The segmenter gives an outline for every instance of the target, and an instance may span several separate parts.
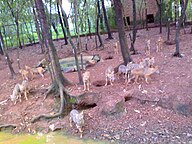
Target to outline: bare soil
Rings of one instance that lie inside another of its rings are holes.
[[[144,30],[138,30],[135,47],[139,54],[131,56],[136,63],[142,58],[146,57],[144,50],[146,38],[151,38],[151,55],[155,57],[155,65],[159,66],[160,74],[155,74],[151,76],[150,84],[146,84],[142,79],[139,84],[131,83],[126,85],[123,78],[116,78],[114,85],[102,86],[98,87],[92,84],[90,88],[91,92],[97,92],[100,96],[99,105],[85,110],[85,124],[83,137],[87,138],[107,140],[116,143],[192,143],[192,107],[191,109],[192,101],[192,43],[191,45],[192,34],[190,34],[190,28],[186,28],[187,35],[181,29],[180,38],[180,50],[183,55],[183,58],[171,57],[175,50],[175,45],[169,45],[163,44],[163,50],[160,52],[156,52],[156,47],[155,43],[159,36],[159,28],[153,28],[148,31]],[[42,79],[40,75],[36,75],[34,79],[29,81],[31,90],[28,101],[24,100],[14,105],[13,102],[9,101],[0,106],[0,124],[17,124],[17,127],[11,131],[15,133],[22,132],[30,133],[41,132],[45,133],[49,131],[49,125],[53,124],[57,127],[71,135],[80,136],[75,127],[70,128],[69,123],[69,116],[57,118],[49,120],[41,120],[35,123],[29,123],[33,116],[45,113],[55,114],[59,107],[59,100],[50,95],[44,100],[44,93],[50,84],[50,78],[49,73],[45,73],[45,79]],[[95,49],[94,37],[88,41],[88,51],[83,54],[88,55],[99,54],[103,60],[93,66],[88,68],[91,74],[91,83],[105,80],[104,72],[109,65],[115,68],[123,62],[121,54],[114,54],[112,59],[106,59],[114,51],[109,43],[116,40],[106,41],[107,35],[102,35],[102,39],[106,46],[103,50]],[[0,64],[0,102],[8,98],[12,92],[13,88],[16,83],[22,83],[22,78],[18,71],[16,58],[17,50],[9,50],[10,57],[14,60],[13,66],[17,75],[16,79],[10,79],[10,72],[3,57],[1,57]],[[124,106],[125,108],[124,112],[110,116],[103,115],[101,112],[103,106],[109,101],[130,90],[134,91],[131,99],[126,101]],[[37,44],[19,50],[21,67],[27,65],[35,67],[39,60],[43,59],[44,55],[40,54],[40,46]],[[67,87],[70,93],[77,95],[84,93],[83,89],[83,85],[78,85],[78,77],[77,72],[62,73],[67,79],[76,85]],[[61,47],[64,42],[62,40],[58,41],[53,41],[57,50],[59,58],[65,58],[72,55],[71,46],[69,45]],[[163,27],[163,34],[161,34],[164,40],[166,40],[166,29]],[[171,29],[171,38],[174,39],[174,28]],[[113,32],[113,37],[117,40],[119,34]],[[128,37],[128,43],[130,47],[130,41]],[[83,47],[86,41],[83,39]],[[160,99],[163,102],[159,104]]]

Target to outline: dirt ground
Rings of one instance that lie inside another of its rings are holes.
[[[187,35],[181,29],[180,44],[180,50],[184,58],[171,57],[175,50],[175,45],[169,45],[163,44],[163,50],[160,52],[156,52],[156,47],[155,43],[159,36],[159,28],[152,28],[148,31],[144,30],[138,30],[135,48],[140,53],[131,57],[136,63],[142,58],[146,57],[144,50],[146,37],[151,39],[151,55],[155,57],[155,65],[159,66],[160,74],[154,74],[151,79],[148,85],[142,79],[139,84],[132,83],[125,85],[123,78],[116,78],[113,86],[110,85],[97,87],[92,84],[90,88],[91,92],[97,92],[100,96],[100,105],[84,110],[85,124],[83,137],[86,138],[106,140],[110,142],[119,143],[123,144],[128,143],[192,143],[192,108],[189,106],[192,105],[192,45],[190,41],[192,38],[192,34],[190,34],[190,28],[187,28]],[[41,120],[32,124],[30,122],[31,118],[39,114],[48,113],[53,114],[57,112],[59,105],[58,100],[51,96],[44,100],[44,94],[45,90],[50,84],[50,77],[48,73],[45,73],[45,79],[43,79],[37,74],[33,80],[29,82],[31,90],[28,101],[24,100],[14,105],[13,102],[9,101],[0,106],[0,124],[16,124],[17,126],[12,133],[22,132],[31,133],[40,132],[44,133],[48,132],[49,125],[54,124],[63,130],[68,134],[78,136],[80,136],[75,127],[70,128],[69,123],[69,116],[57,118],[50,120]],[[113,55],[113,59],[106,59],[113,51],[112,47],[101,50],[95,50],[94,36],[89,40],[88,47],[89,51],[84,54],[87,55],[99,54],[103,60],[93,66],[88,68],[91,74],[91,83],[105,79],[104,72],[109,65],[115,67],[123,62],[121,53]],[[16,79],[10,79],[10,72],[3,57],[1,57],[0,64],[0,102],[8,98],[12,92],[14,85],[22,82],[22,78],[18,71],[16,59],[17,50],[10,50],[8,55],[14,60],[13,67],[17,75]],[[134,90],[133,99],[127,100],[124,105],[125,111],[118,114],[109,116],[101,114],[102,108],[109,101],[115,99],[120,95],[130,90]],[[39,44],[27,47],[19,50],[21,67],[25,65],[34,66],[44,57],[40,53],[40,49]],[[62,73],[65,77],[76,85],[66,88],[73,94],[79,94],[83,93],[83,86],[78,84],[78,77],[75,71],[70,73]],[[54,41],[58,54],[59,58],[65,58],[72,55],[71,46],[60,46],[65,42],[61,41]],[[113,33],[114,40],[106,41],[107,35],[102,35],[103,43],[110,46],[109,42],[113,42],[118,39],[118,33]],[[166,40],[166,29],[163,27],[163,34],[161,34],[164,40]],[[166,104],[157,105],[157,102],[163,98]],[[172,28],[171,34],[171,38],[174,39],[174,28]],[[130,47],[130,41],[128,37],[128,43]],[[183,109],[183,105],[189,107]]]

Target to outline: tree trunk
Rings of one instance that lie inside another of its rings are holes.
[[[88,27],[88,32],[90,36],[90,40],[92,38],[91,35],[91,24],[88,12],[88,4],[86,0],[85,0],[86,10],[87,19]]]
[[[38,116],[34,117],[31,121],[31,122],[35,122],[37,120],[41,118],[54,118],[60,116],[66,111],[66,112],[68,111],[67,106],[71,105],[70,102],[70,96],[67,92],[64,87],[65,86],[70,84],[68,80],[63,77],[60,66],[59,61],[56,50],[53,43],[50,32],[48,28],[49,28],[45,13],[44,6],[42,0],[35,0],[35,3],[38,14],[38,17],[41,25],[42,31],[42,33],[45,39],[45,43],[47,47],[49,50],[49,54],[51,59],[52,69],[51,73],[53,74],[54,78],[54,83],[52,84],[50,89],[52,89],[58,93],[60,97],[60,107],[59,111],[55,114],[54,115],[46,114],[41,114]]]
[[[97,0],[97,8],[96,12],[97,16],[96,23],[96,33],[98,37],[100,43],[99,47],[102,47],[103,45],[102,40],[100,35],[99,26],[100,12],[100,4],[99,0]]]
[[[160,35],[162,32],[162,7],[163,3],[162,0],[160,0],[160,5],[159,9],[160,15],[160,21],[159,19],[160,25]]]
[[[123,58],[125,66],[128,62],[132,61],[129,51],[127,40],[126,36],[125,31],[124,23],[122,17],[122,5],[121,1],[117,0],[114,0],[114,5],[116,16],[116,21],[118,29],[119,41],[120,41],[121,51]]]
[[[16,73],[15,73],[13,68],[8,54],[6,49],[5,48],[3,37],[0,29],[0,44],[5,57],[7,63],[11,74],[11,78],[14,79],[16,75]]]
[[[19,23],[16,21],[15,20],[16,25],[16,29],[17,33],[16,31],[17,35],[17,41],[19,44],[20,49],[22,49],[22,47],[19,35],[20,35],[19,32]],[[18,68],[20,69],[21,68],[20,65],[19,50],[18,45],[17,47],[17,60]]]
[[[53,20],[52,20],[51,24],[56,34],[56,38],[58,39],[58,37],[59,33]]]
[[[33,29],[32,23],[34,22],[29,22],[30,24],[31,33],[33,41],[33,43],[35,43],[35,39]],[[31,14],[32,16],[32,13]]]
[[[157,0],[156,1],[159,11],[159,21],[160,29],[160,33],[162,33],[162,4],[163,4],[162,0],[160,0],[160,2]]]
[[[19,27],[18,16],[18,12],[17,10],[15,15],[11,6],[7,0],[7,2],[8,6],[11,12],[11,14],[13,18],[15,21],[16,27],[16,31],[17,41],[19,45],[18,45],[22,50],[22,47],[20,38]],[[20,64],[18,64],[19,66],[20,68]]]
[[[128,32],[130,28],[129,29],[129,25],[126,17],[125,9],[126,8],[122,7],[122,12],[123,16],[124,24],[127,29]],[[125,3],[126,0],[121,1],[124,3]]]
[[[144,0],[142,0],[140,6],[138,10],[139,14],[140,22],[142,23],[140,23],[143,27],[144,29],[144,25],[142,13],[142,8]]]
[[[82,76],[80,71],[79,62],[77,54],[77,51],[75,46],[71,39],[71,36],[68,23],[67,18],[67,16],[61,5],[61,1],[59,4],[61,8],[63,18],[65,25],[66,33],[67,31],[68,38],[73,50],[75,59],[77,69],[79,80],[80,85],[83,81]]]
[[[133,31],[132,35],[133,33],[133,38],[131,40],[131,46],[130,51],[133,51],[133,54],[136,54],[136,51],[134,47],[134,44],[136,40],[136,35],[137,31],[136,26],[136,5],[135,0],[132,0],[133,14]]]
[[[37,20],[37,15],[35,11],[34,5],[32,0],[30,0],[32,6],[33,16],[34,21],[36,30],[38,36],[38,40],[41,47],[41,52],[42,54],[45,53],[45,44],[43,36],[42,37],[41,33],[38,21]]]
[[[3,47],[1,43],[0,44],[0,54],[3,55],[4,55]],[[2,35],[2,34],[1,33],[1,35]],[[1,39],[1,41],[2,41],[2,40]],[[1,59],[1,58],[0,57],[0,59]]]
[[[60,11],[59,6],[59,0],[57,0],[57,8],[59,19],[60,24],[63,32],[65,43],[64,45],[67,45],[68,43],[65,29],[64,28],[63,21],[62,20]]]
[[[18,44],[19,48],[22,49],[22,46],[20,38],[19,25],[18,19],[15,18],[16,28],[16,32]]]
[[[168,28],[166,29],[168,29],[167,34],[167,41],[171,40],[170,39],[170,18],[168,18],[167,21],[168,24],[167,25]]]
[[[53,70],[52,71],[54,75],[54,80],[55,78],[57,84],[58,86],[60,82],[61,83],[65,86],[70,84],[70,82],[63,76],[60,66],[59,61],[56,50],[51,37],[50,32],[48,28],[49,28],[45,13],[44,6],[42,0],[35,0],[35,3],[38,14],[38,17],[41,25],[42,33],[42,34],[45,39],[46,46],[48,47],[51,60],[52,66],[53,66]]]
[[[26,22],[24,22],[25,27],[27,32],[27,34],[26,34],[28,39],[31,45],[33,43],[31,38],[29,30]]]
[[[147,12],[148,14],[147,9],[147,4],[146,0],[145,1],[144,5],[145,3],[145,16],[146,28],[147,32],[148,30],[148,25]]]
[[[20,23],[20,28],[21,34],[20,32],[22,43],[22,47],[25,43],[24,34],[23,27],[23,23]]]
[[[110,28],[108,22],[106,11],[105,7],[104,0],[101,0],[102,4],[102,6],[104,17],[105,25],[107,29],[108,37],[107,39],[113,39],[112,35],[111,34]]]
[[[181,11],[181,16],[180,16],[178,21],[177,19],[176,26],[175,41],[176,45],[176,50],[174,54],[172,55],[178,57],[182,57],[181,53],[180,55],[179,46],[179,36],[181,25],[183,22],[185,14],[187,8],[188,0],[185,0],[185,3],[184,0],[180,0],[182,1],[184,5]],[[179,11],[179,7],[178,6],[176,10]]]
[[[77,0],[75,0],[73,1],[74,7],[75,21],[77,36],[78,34],[78,49],[80,50],[81,62],[81,69],[83,70],[84,69],[83,66],[83,62],[82,47],[81,40],[79,32],[78,17],[79,13],[77,13]],[[80,84],[84,84],[83,83],[82,79],[79,79]]]

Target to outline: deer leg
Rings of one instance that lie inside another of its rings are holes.
[[[90,88],[90,83],[91,82],[87,81],[87,89],[89,92]]]
[[[25,90],[24,95],[25,95],[25,99],[28,100],[27,95],[27,90]]]
[[[105,86],[107,86],[108,80],[107,76],[106,78],[106,81]]]
[[[69,120],[70,124],[70,127],[72,127],[72,118],[70,116]]]
[[[84,80],[83,84],[84,82],[84,92],[86,89],[86,84]]]

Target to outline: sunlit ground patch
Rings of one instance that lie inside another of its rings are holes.
[[[50,133],[45,135],[41,134],[35,135],[22,134],[18,135],[12,135],[14,134],[0,132],[0,144],[106,144],[106,142],[101,142],[90,140],[82,140],[82,139],[69,136],[65,136],[57,133]]]

